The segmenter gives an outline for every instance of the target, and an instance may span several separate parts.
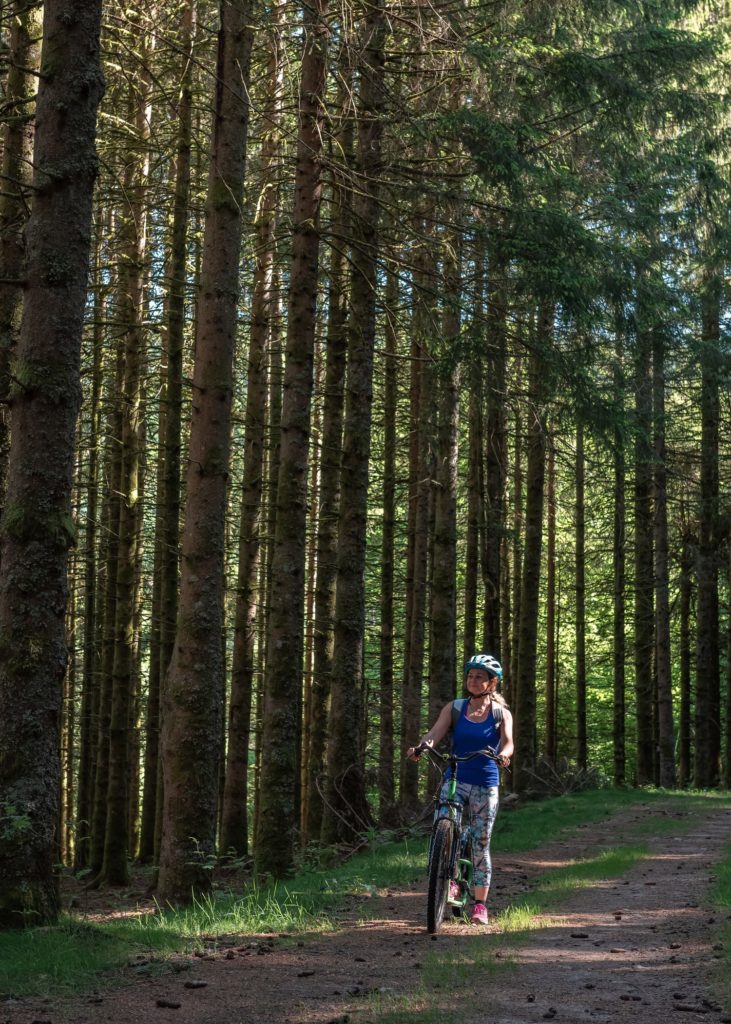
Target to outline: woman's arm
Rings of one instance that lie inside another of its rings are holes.
[[[431,728],[422,738],[419,745],[424,743],[431,747],[440,742],[449,731],[451,727],[452,705],[451,703],[443,708],[434,724]],[[415,745],[407,749],[407,757],[414,761],[418,761],[420,755],[415,755]]]
[[[501,730],[500,756],[503,767],[509,767],[510,759],[514,751],[513,732],[513,720],[511,712],[504,706]]]

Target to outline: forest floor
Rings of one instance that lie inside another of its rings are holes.
[[[530,1024],[535,1021],[663,1024],[696,1020],[731,1022],[731,1003],[721,938],[729,933],[728,914],[713,909],[709,899],[715,867],[731,837],[731,807],[688,810],[670,796],[667,801],[639,804],[601,823],[583,826],[527,855],[495,855],[495,875],[490,909],[498,923],[486,929],[448,920],[436,938],[426,934],[424,883],[355,900],[341,913],[336,930],[325,933],[220,937],[201,953],[165,962],[162,974],[140,977],[139,965],[131,962],[120,985],[60,1000],[0,1000],[0,1024],[131,1024],[174,1021],[180,1024],[459,1024]],[[580,859],[600,858],[608,848],[642,842],[645,852],[622,875],[568,890],[550,910],[538,913],[520,934],[499,930],[500,913],[510,906],[528,900],[532,886]]]

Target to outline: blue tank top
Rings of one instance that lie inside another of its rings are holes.
[[[470,702],[466,701],[453,731],[452,750],[459,757],[488,746],[498,750],[501,738],[500,728],[495,724],[492,708],[484,722],[472,722],[465,716]],[[499,771],[496,762],[486,756],[474,758],[459,765],[457,771],[458,782],[488,787],[499,785]]]

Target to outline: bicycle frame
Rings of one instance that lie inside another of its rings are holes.
[[[452,850],[449,866],[449,878],[459,882],[460,894],[458,898],[448,895],[447,902],[455,908],[461,909],[465,906],[472,891],[474,866],[471,857],[464,857],[469,841],[469,826],[462,826],[463,802],[457,798],[458,764],[477,756],[484,755],[497,760],[497,754],[493,749],[488,747],[462,757],[451,754],[440,754],[428,746],[421,749],[426,751],[433,763],[443,771],[448,767],[452,770],[447,785],[446,798],[439,801],[435,810],[434,822],[446,818],[451,822],[453,834]],[[433,830],[430,840],[428,863],[432,858]]]
[[[450,765],[452,773],[448,783],[446,798],[438,803],[435,812],[435,820],[446,817],[452,822],[454,835],[450,868],[450,877],[456,879],[459,875],[461,882],[459,899],[449,895],[447,901],[450,905],[461,908],[465,906],[472,890],[473,864],[471,859],[462,856],[466,849],[469,838],[469,827],[462,824],[464,805],[457,797],[457,759],[450,755]]]

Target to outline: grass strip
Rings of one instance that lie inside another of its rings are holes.
[[[343,863],[330,867],[304,870],[285,883],[266,886],[248,885],[243,893],[218,892],[183,909],[159,908],[156,913],[130,911],[126,916],[91,922],[80,914],[65,915],[57,926],[0,933],[0,995],[46,995],[65,990],[84,990],[100,983],[102,973],[124,966],[141,953],[158,959],[189,953],[220,936],[247,936],[270,932],[296,932],[329,930],[337,926],[337,911],[349,897],[366,897],[384,889],[406,887],[423,878],[427,841],[423,833],[398,842],[388,841],[388,835],[373,836],[367,849]],[[494,848],[499,854],[532,850],[580,825],[604,819],[638,802],[653,803],[669,798],[663,791],[606,790],[557,797],[500,814],[497,821]],[[679,807],[688,798],[679,796]],[[362,912],[369,913],[365,901]]]
[[[633,835],[656,835],[659,829],[668,833],[684,831],[695,826],[695,813],[704,813],[729,804],[729,793],[690,791],[682,792],[651,788],[638,790],[621,788],[589,791],[566,795],[528,804],[508,813],[501,813],[496,821],[493,847],[497,852],[510,853],[527,852],[563,835],[575,828],[598,822],[639,804],[648,806],[646,819],[630,826],[628,831]],[[683,814],[683,818],[672,817],[673,814]]]
[[[713,906],[724,915],[724,919],[718,931],[718,941],[721,945],[722,960],[717,961],[719,967],[718,976],[721,989],[721,996],[726,1009],[731,1009],[731,842],[724,849],[722,858],[714,872],[716,879],[711,893]]]

